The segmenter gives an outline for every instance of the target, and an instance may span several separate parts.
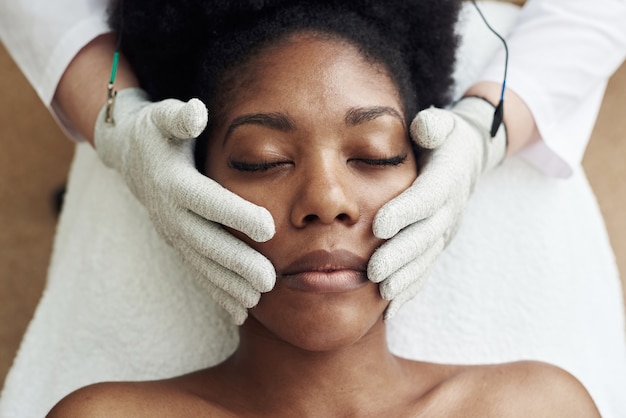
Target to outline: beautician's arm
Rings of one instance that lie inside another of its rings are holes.
[[[495,106],[499,101],[505,51],[499,51],[479,81],[469,88],[464,98],[448,109],[425,109],[417,115],[411,126],[411,136],[418,145],[434,150],[419,176],[409,189],[383,207],[374,219],[374,234],[380,239],[390,239],[371,257],[367,277],[380,284],[381,296],[391,301],[385,318],[393,316],[400,306],[418,293],[439,255],[454,236],[466,205],[480,176],[501,163],[505,156],[521,151],[524,157],[545,173],[566,178],[579,163],[596,117],[607,80],[626,57],[626,3],[622,0],[601,0],[597,2],[573,2],[569,0],[528,0],[507,40],[510,52],[509,73],[504,103],[504,122],[493,139],[489,133]]]
[[[160,235],[175,248],[220,305],[230,312],[235,322],[242,323],[247,314],[247,309],[257,303],[261,292],[273,288],[275,272],[269,261],[218,227],[215,223],[229,225],[256,240],[267,240],[274,234],[274,224],[269,212],[239,198],[198,173],[194,166],[192,154],[196,136],[203,130],[207,120],[206,106],[195,99],[186,104],[173,99],[152,104],[142,90],[136,88],[137,82],[127,63],[121,60],[114,85],[119,92],[114,109],[115,125],[106,124],[102,115],[112,65],[115,40],[107,23],[108,0],[57,0],[50,2],[35,0],[0,0],[0,38],[45,105],[49,106],[64,128],[77,140],[81,136],[93,144],[102,161],[121,175],[129,188],[145,207]],[[239,260],[254,261],[248,264]]]
[[[507,149],[507,156],[512,155],[529,145],[540,140],[540,136],[533,116],[530,110],[524,101],[512,90],[506,88],[505,95],[505,109],[503,122],[506,130],[508,144]],[[487,81],[481,81],[471,86],[464,95],[481,97],[487,100],[495,107],[499,103],[502,85],[498,83]]]
[[[94,145],[94,128],[98,114],[106,102],[107,96],[107,84],[110,78],[112,62],[115,49],[115,35],[111,33],[99,36],[85,46],[74,58],[63,74],[55,92],[54,101],[70,121],[79,134]],[[139,86],[138,82],[126,60],[120,56],[114,85],[117,90]]]
[[[82,136],[92,143],[103,162],[121,175],[132,192],[147,209],[155,227],[164,239],[176,249],[187,265],[193,269],[202,284],[221,306],[230,313],[234,322],[241,325],[247,316],[247,309],[257,304],[261,293],[273,288],[275,277],[274,268],[268,260],[239,240],[224,231],[219,224],[228,225],[245,233],[255,240],[267,240],[274,234],[274,224],[269,212],[242,199],[201,174],[195,169],[193,156],[194,140],[207,125],[207,109],[197,98],[186,103],[172,99],[152,103],[141,89],[128,63],[121,57],[113,87],[119,92],[115,100],[113,124],[105,122],[104,109],[115,45],[115,35],[107,34],[96,38],[84,47],[71,62],[62,77],[55,93],[55,104],[61,113]]]
[[[376,237],[389,240],[374,253],[368,265],[368,276],[372,281],[379,282],[382,297],[391,301],[384,318],[391,319],[402,305],[417,294],[428,277],[437,258],[456,233],[465,207],[479,177],[502,162],[506,155],[511,155],[540,140],[534,117],[526,103],[514,92],[508,88],[505,92],[505,110],[502,124],[492,139],[490,131],[495,109],[500,99],[502,87],[500,83],[481,81],[471,86],[460,101],[451,110],[427,109],[419,113],[411,125],[411,136],[422,147],[434,150],[412,187],[383,207],[376,216],[373,227]]]

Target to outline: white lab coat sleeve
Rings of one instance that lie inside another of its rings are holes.
[[[600,107],[608,79],[622,63],[626,55],[626,0],[529,0],[524,7],[514,28],[507,38],[509,49],[509,61],[507,87],[519,95],[529,107],[534,117],[542,140],[522,150],[522,156],[546,174],[557,177],[570,177],[574,166],[580,164]],[[504,63],[504,47],[500,49],[479,79],[491,81],[502,82]]]
[[[50,107],[53,114],[61,123],[64,130],[71,132],[71,127],[53,105],[52,101],[57,86],[65,70],[71,61],[84,46],[96,37],[110,31],[106,21],[106,9],[108,4],[107,0],[58,0],[54,1],[44,0],[0,0],[0,38],[9,52],[44,104]],[[103,80],[103,91],[106,87],[107,80]]]

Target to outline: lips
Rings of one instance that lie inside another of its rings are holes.
[[[346,292],[364,286],[368,281],[366,272],[367,260],[346,250],[328,251],[319,250],[305,254],[286,267],[279,276],[287,287],[296,290],[317,293],[327,293]]]

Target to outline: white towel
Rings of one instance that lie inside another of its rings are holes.
[[[558,365],[573,373],[587,387],[604,417],[626,417],[626,353],[621,293],[616,267],[598,207],[581,169],[568,181],[547,178],[516,157],[480,180],[458,235],[440,259],[432,277],[417,298],[405,306],[389,325],[389,341],[394,352],[411,358],[448,363],[488,363],[526,359],[544,360]],[[217,363],[227,357],[237,345],[236,330],[217,306],[198,288],[172,250],[158,238],[146,214],[116,174],[103,166],[89,145],[78,145],[72,168],[64,210],[59,224],[46,288],[6,382],[0,403],[0,418],[41,417],[62,397],[77,388],[96,381],[157,379],[172,376]],[[472,80],[498,43],[485,30],[472,8],[463,12],[465,41],[461,53],[459,91]],[[484,4],[484,11],[501,31],[513,23],[517,10],[508,5]]]

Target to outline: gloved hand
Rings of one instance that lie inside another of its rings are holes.
[[[147,210],[156,229],[165,240],[175,248],[187,265],[191,266],[197,279],[232,317],[234,324],[242,324],[247,316],[247,309],[258,304],[260,293],[270,291],[275,283],[275,270],[270,261],[222,228],[219,224],[226,225],[244,233],[256,241],[266,241],[274,235],[273,219],[267,210],[246,201],[197,171],[194,164],[193,150],[196,138],[207,124],[207,109],[201,101],[193,99],[186,103],[172,99],[151,103],[143,90],[134,88],[120,91],[115,100],[113,125],[105,122],[105,107],[101,110],[95,128],[95,145],[98,154],[105,164],[119,172],[132,192]]]
[[[481,98],[467,97],[455,104],[451,110],[432,108],[420,111],[411,124],[411,137],[421,147],[434,150],[421,172],[410,188],[381,208],[374,219],[373,227],[374,235],[381,239],[390,239],[373,254],[368,265],[368,277],[375,282],[380,282],[380,292],[383,298],[391,301],[385,313],[385,319],[391,318],[403,304],[415,296],[420,290],[429,274],[436,259],[454,236],[469,198],[480,175],[503,161],[506,150],[506,131],[502,125],[493,139],[489,134],[494,113],[494,106]]]

